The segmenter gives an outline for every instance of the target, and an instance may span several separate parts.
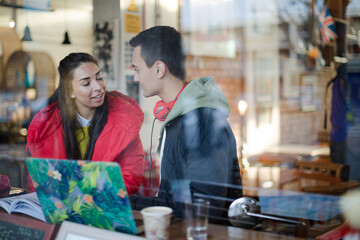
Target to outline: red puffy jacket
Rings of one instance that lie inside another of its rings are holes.
[[[144,116],[142,111],[136,101],[118,92],[115,91],[107,93],[109,109],[108,120],[95,145],[93,155],[91,160],[98,161],[118,162],[121,168],[124,179],[127,189],[129,195],[136,193],[141,185],[144,172],[144,154],[141,141],[139,135],[139,131],[142,125]],[[28,130],[27,143],[27,148],[30,153],[31,157],[66,159],[65,147],[63,140],[63,129],[60,116],[60,111],[56,102],[54,102],[37,113],[32,121]]]

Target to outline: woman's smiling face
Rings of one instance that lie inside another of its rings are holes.
[[[71,96],[75,101],[78,113],[82,116],[90,120],[95,112],[95,109],[103,104],[105,96],[106,90],[106,83],[98,66],[94,63],[90,62],[82,63],[78,68],[74,70],[72,82],[72,92]]]

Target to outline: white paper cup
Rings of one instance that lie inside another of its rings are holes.
[[[141,210],[141,213],[143,217],[144,223],[145,235],[147,239],[166,240],[169,238],[169,228],[171,217],[171,215],[173,211],[172,209],[168,207],[156,206],[151,206],[153,207],[148,207]]]

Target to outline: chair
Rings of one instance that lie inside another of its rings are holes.
[[[330,175],[338,177],[341,177],[341,171],[344,165],[343,164],[333,163],[316,162],[310,161],[297,161],[295,164],[298,169],[301,170],[308,172],[314,173],[318,173],[324,175]]]
[[[308,179],[321,180],[326,181],[332,184],[342,182],[343,171],[345,168],[344,164],[332,163],[317,162],[307,161],[298,161],[295,163],[295,167],[300,171],[298,171],[298,175],[300,179]]]
[[[316,155],[318,156],[314,156],[311,160],[312,161],[317,162],[332,163],[331,157],[326,155]]]
[[[330,163],[319,162],[307,161],[295,161],[295,170],[296,177],[282,183],[282,189],[288,189],[290,185],[294,190],[294,183],[299,191],[310,191],[313,189],[310,187],[318,187],[319,191],[321,191],[320,186],[324,190],[324,194],[328,186],[334,186],[334,184],[339,184],[344,182],[342,176],[344,175],[343,171],[347,171],[348,168],[344,164]]]
[[[359,182],[353,180],[347,181],[343,181],[344,177],[348,170],[348,166],[342,164],[327,162],[317,162],[309,161],[305,162],[304,161],[300,162],[296,162],[295,165],[298,171],[298,177],[299,187],[301,192],[340,196],[350,189],[360,186]],[[312,237],[316,237],[329,231],[337,227],[343,223],[343,219],[341,215],[338,215],[326,221],[308,221],[309,228],[309,232]]]

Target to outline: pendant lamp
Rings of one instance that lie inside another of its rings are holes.
[[[24,34],[21,40],[22,41],[32,41],[30,30],[27,24],[24,30]]]
[[[69,37],[68,31],[65,31],[64,38],[64,39],[62,43],[62,44],[66,45],[67,44],[71,44]]]
[[[65,0],[65,11],[64,9],[65,13],[65,28],[64,39],[62,43],[63,45],[67,45],[71,44],[68,31],[67,17],[67,13],[68,9],[67,0]]]
[[[9,27],[14,29],[17,30],[15,29],[16,23],[16,11],[13,7],[12,14],[12,15],[9,21]]]
[[[29,23],[29,19],[28,12],[26,12],[26,25],[24,30],[24,34],[21,40],[22,41],[33,41],[30,33]]]

